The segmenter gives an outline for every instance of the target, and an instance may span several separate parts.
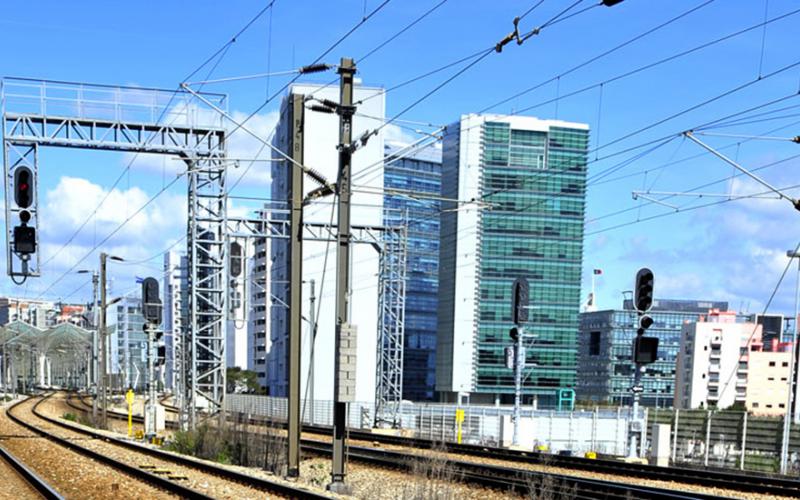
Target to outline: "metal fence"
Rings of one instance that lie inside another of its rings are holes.
[[[539,446],[545,446],[553,452],[568,450],[578,454],[588,451],[619,455],[625,454],[630,413],[628,409],[606,410],[564,411],[523,409],[521,423],[521,442],[524,447],[532,450]],[[462,424],[462,442],[492,446],[510,444],[512,429],[511,418],[513,408],[505,406],[460,406],[449,404],[414,404],[404,403],[399,410],[400,432],[405,435],[447,442],[457,442],[457,432],[456,409],[464,410],[464,420]],[[231,412],[260,416],[281,421],[287,419],[287,402],[286,398],[237,394],[229,394],[226,398],[226,409]],[[301,402],[303,423],[315,425],[332,425],[333,415],[333,405],[331,401],[305,401]],[[348,424],[350,428],[371,429],[374,420],[375,404],[358,402],[348,405]]]
[[[650,409],[648,416],[648,439],[654,423],[671,424],[671,460],[673,464],[710,467],[729,468],[767,472],[778,472],[779,468],[783,425],[783,417],[758,417],[739,411],[681,410],[660,410]],[[789,455],[792,475],[800,473],[800,426],[791,425]]]

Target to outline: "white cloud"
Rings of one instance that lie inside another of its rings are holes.
[[[46,192],[40,211],[40,232],[43,263],[55,255],[48,267],[52,270],[66,269],[90,251],[93,247],[125,221],[131,219],[102,247],[111,248],[120,255],[132,260],[145,258],[166,247],[165,241],[179,238],[186,229],[186,198],[182,195],[163,193],[138,214],[132,215],[153,196],[136,187],[126,190],[115,189],[110,191],[85,179],[64,176],[54,188]],[[90,220],[64,250],[58,250],[88,218]],[[97,212],[92,214],[99,205]]]

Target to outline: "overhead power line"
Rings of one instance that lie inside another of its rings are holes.
[[[252,26],[263,14],[273,7],[277,0],[272,0],[254,16],[224,44],[187,75],[183,80],[189,80],[211,62],[217,59],[213,66],[210,69],[206,77],[207,79],[219,65],[227,53],[232,44]],[[140,157],[140,153],[136,152],[126,166],[91,213],[86,218],[71,235],[64,244],[59,247],[53,254],[44,261],[41,267],[44,267],[57,257],[68,246],[69,246],[88,223],[97,213],[125,176],[130,170],[136,160]],[[172,93],[170,98],[161,111],[155,123],[160,123],[163,119],[175,97],[181,90],[179,86]]]

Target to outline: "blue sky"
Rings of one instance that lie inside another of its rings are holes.
[[[671,207],[690,207],[719,199],[680,197],[665,201],[669,207],[632,199],[631,191],[683,192],[732,175],[732,168],[676,133],[784,97],[782,102],[750,113],[768,113],[713,131],[720,134],[787,137],[800,135],[800,95],[800,66],[774,73],[800,60],[795,50],[800,39],[797,14],[653,68],[529,110],[525,114],[588,123],[592,129],[592,159],[588,200],[584,270],[586,288],[592,268],[602,268],[597,287],[599,307],[617,307],[639,267],[648,266],[656,272],[656,296],[730,300],[732,307],[758,311],[765,304],[786,263],[785,251],[800,242],[796,213],[787,201],[744,199],[681,213]],[[268,2],[124,2],[45,2],[8,4],[0,21],[0,75],[173,88],[263,8]],[[128,164],[132,165],[98,214],[45,269],[45,275],[18,290],[5,278],[0,293],[29,296],[86,300],[90,291],[83,276],[68,276],[51,287],[51,282],[172,178],[175,162],[161,158],[81,151],[49,150],[42,152],[40,194],[42,206],[44,252],[51,256],[87,217]],[[476,112],[552,77],[706,1],[700,0],[627,0],[612,8],[598,7],[545,29],[522,45],[509,44],[501,54],[493,53],[403,117],[438,124],[452,123],[463,113]],[[538,0],[497,2],[448,0],[421,22],[358,65],[364,84],[388,87],[493,45],[512,29],[512,21]],[[296,68],[309,63],[376,6],[378,0],[325,2],[279,0],[229,48],[212,74],[217,78]],[[761,0],[715,0],[682,19],[564,77],[491,110],[506,113],[534,106],[764,21],[766,2]],[[108,248],[135,261],[154,256],[184,234],[185,183],[179,182],[109,242]],[[796,185],[800,145],[787,142],[712,136],[697,136],[750,168],[779,162],[758,172],[776,186]],[[335,64],[342,55],[358,58],[437,4],[440,0],[392,0],[323,60]],[[208,87],[230,95],[230,109],[243,117],[286,83],[287,76]],[[392,116],[458,70],[459,65],[387,94],[387,116]],[[133,275],[158,274],[158,257],[141,265],[115,268],[117,293],[134,288]],[[546,0],[521,22],[521,31],[531,30],[573,2]],[[764,190],[741,177],[702,188],[703,193],[743,195]],[[788,312],[793,304],[794,276],[792,272],[774,299],[773,311]],[[266,195],[268,179],[256,166],[239,192]],[[628,134],[747,83],[743,89],[620,141]],[[671,134],[676,138],[627,165],[616,165],[647,149],[619,152]],[[772,18],[798,8],[791,0],[769,0],[766,16]],[[254,128],[267,135],[278,100],[257,116]],[[241,138],[240,151],[253,151],[254,143]],[[93,253],[79,267],[96,266]],[[309,77],[310,81],[328,81],[333,75]],[[612,167],[614,174],[598,177]]]

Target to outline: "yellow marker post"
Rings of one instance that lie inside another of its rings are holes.
[[[129,389],[126,394],[126,401],[128,405],[128,437],[132,437],[132,407],[134,400],[134,394],[133,390]]]
[[[457,409],[455,418],[457,425],[457,443],[460,444],[462,443],[462,424],[465,417],[465,413],[463,409]]]

